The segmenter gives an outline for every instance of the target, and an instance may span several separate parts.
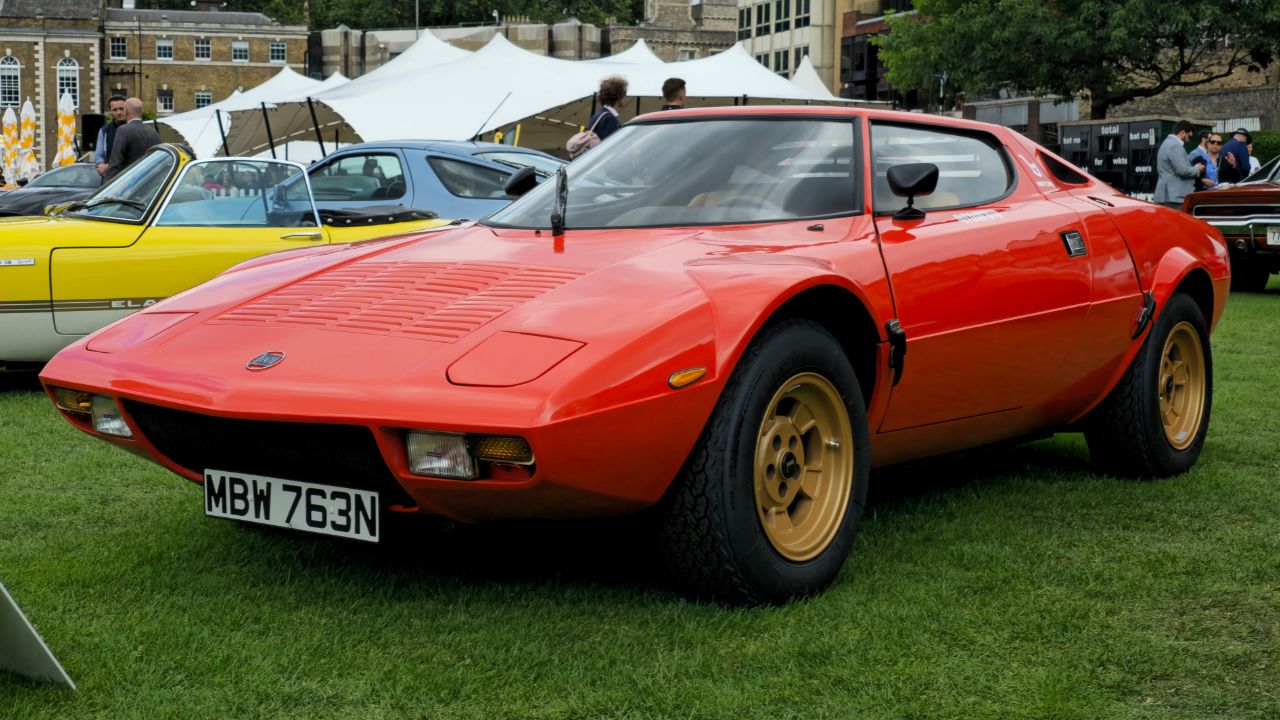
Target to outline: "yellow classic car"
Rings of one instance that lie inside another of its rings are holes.
[[[42,362],[71,342],[122,317],[200,283],[242,261],[263,254],[318,243],[338,243],[407,233],[447,224],[430,214],[396,207],[365,209],[352,213],[316,210],[306,170],[301,164],[275,160],[231,158],[197,161],[180,145],[159,145],[86,200],[46,209],[46,216],[0,218],[0,367]]]

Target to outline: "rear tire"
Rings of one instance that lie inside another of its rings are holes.
[[[837,341],[820,324],[793,319],[766,329],[747,349],[682,472],[659,508],[661,543],[666,563],[676,578],[692,595],[737,604],[779,603],[820,591],[834,580],[850,551],[865,503],[869,471],[869,439],[864,401],[851,364]]]
[[[1131,477],[1164,477],[1188,471],[1200,455],[1209,423],[1212,400],[1212,358],[1206,321],[1198,305],[1185,293],[1175,293],[1152,327],[1137,356],[1118,384],[1086,422],[1085,437],[1095,464],[1104,472]]]

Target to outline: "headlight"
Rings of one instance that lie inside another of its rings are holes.
[[[63,411],[87,420],[92,415],[92,393],[57,387],[51,387],[52,392],[56,406]]]
[[[530,466],[534,464],[534,457],[528,442],[521,437],[480,435],[465,435],[419,431],[407,431],[405,439],[410,472],[422,476],[469,480],[479,477],[482,463],[509,465]]]
[[[126,438],[131,438],[133,434],[122,416],[121,412],[113,399],[102,395],[93,395],[91,403],[93,427],[95,431],[107,435]]]
[[[410,472],[417,475],[458,479],[472,479],[476,476],[475,465],[468,450],[465,436],[449,434],[410,431],[406,436],[406,444]]]

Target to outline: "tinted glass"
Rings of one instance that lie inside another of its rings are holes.
[[[167,204],[156,221],[156,226],[293,228],[316,225],[313,208],[306,196],[303,170],[297,166],[280,162],[229,159],[192,163],[186,167],[171,191]]]
[[[894,165],[914,163],[931,163],[939,167],[939,179],[935,192],[915,199],[915,206],[923,209],[980,205],[996,200],[1008,193],[1012,178],[1000,146],[993,137],[937,129],[879,124],[872,124],[872,156],[876,212],[892,212],[906,206],[906,199],[894,195],[888,185],[887,170]]]
[[[143,218],[159,195],[176,164],[175,156],[164,149],[153,149],[102,187],[84,206],[71,212],[78,216],[135,221]]]
[[[463,161],[458,161],[440,157],[429,157],[428,162],[441,182],[450,193],[460,197],[490,199],[509,199],[505,191],[505,183],[511,174]]]
[[[496,151],[477,154],[477,157],[518,168],[525,167],[533,167],[539,177],[545,177],[554,172],[564,163],[560,159],[527,153],[522,153],[507,151]]]
[[[27,187],[66,187],[95,188],[101,184],[101,177],[93,166],[82,164],[78,164],[55,168],[41,175],[30,182]]]
[[[622,127],[609,141],[566,166],[568,181],[567,226],[572,227],[632,227],[759,222],[851,213],[858,209],[852,122],[804,119],[719,120],[631,125]],[[554,177],[490,218],[492,223],[524,227],[549,227],[556,186]]]
[[[398,199],[404,196],[407,188],[402,165],[398,156],[393,154],[353,154],[340,157],[311,172],[312,191],[317,201],[348,200],[387,200]]]

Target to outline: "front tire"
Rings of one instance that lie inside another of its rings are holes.
[[[660,507],[662,546],[667,563],[679,582],[694,595],[736,604],[780,603],[820,591],[834,580],[850,551],[865,503],[869,471],[869,442],[865,406],[856,376],[840,344],[820,324],[792,319],[766,329],[747,349],[682,472]]]
[[[1165,477],[1185,472],[1196,462],[1202,450],[1209,423],[1212,400],[1212,358],[1206,321],[1198,305],[1185,293],[1174,293],[1164,311],[1157,319],[1137,356],[1117,386],[1094,412],[1086,426],[1085,437],[1095,464],[1105,472],[1118,475],[1140,477]]]

